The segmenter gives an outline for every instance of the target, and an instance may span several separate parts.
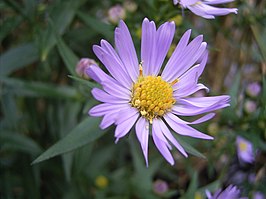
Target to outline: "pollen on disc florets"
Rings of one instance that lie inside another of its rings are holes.
[[[140,114],[144,117],[146,118],[152,123],[153,118],[159,117],[162,116],[171,109],[176,100],[174,99],[173,95],[173,91],[172,84],[169,83],[163,80],[161,76],[139,76],[138,80],[137,81],[133,86],[132,93],[131,105],[139,110]]]

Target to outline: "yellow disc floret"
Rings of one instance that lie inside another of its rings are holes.
[[[164,115],[164,114],[170,110],[175,102],[175,100],[173,96],[173,92],[172,83],[169,83],[163,80],[161,76],[145,76],[145,77],[141,75],[133,86],[132,93],[131,105],[139,110],[140,114],[147,119],[152,123],[153,118],[159,117]],[[175,83],[177,82],[172,82]]]
[[[247,144],[245,142],[241,141],[239,145],[240,150],[243,152],[247,150]]]

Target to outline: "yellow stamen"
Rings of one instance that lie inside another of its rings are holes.
[[[178,78],[174,80],[171,84],[172,86],[180,81],[179,80]]]
[[[239,144],[239,146],[240,150],[244,152],[245,151],[247,150],[247,144],[245,142],[241,141]]]
[[[132,91],[132,98],[130,104],[139,110],[140,114],[144,117],[152,124],[153,118],[159,117],[163,116],[166,112],[170,111],[172,107],[175,102],[173,95],[173,90],[172,85],[178,82],[178,79],[171,83],[164,81],[161,76],[142,76],[142,66],[140,63],[140,75],[137,81],[133,86]]]
[[[143,76],[143,67],[142,66],[143,62],[141,61],[139,65],[139,76]]]

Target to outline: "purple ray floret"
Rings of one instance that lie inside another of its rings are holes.
[[[212,137],[201,132],[191,127],[190,124],[198,124],[206,121],[214,117],[213,111],[229,106],[230,97],[225,95],[210,97],[192,97],[191,95],[199,90],[204,89],[208,91],[207,87],[200,83],[198,83],[198,79],[202,73],[207,62],[208,54],[207,49],[207,43],[203,41],[203,36],[201,35],[189,42],[191,30],[186,31],[164,68],[163,64],[173,39],[175,31],[175,26],[174,22],[167,22],[163,24],[157,29],[154,22],[145,18],[142,23],[141,56],[139,60],[129,31],[125,23],[121,20],[119,25],[115,30],[115,49],[107,41],[102,40],[99,45],[94,45],[93,48],[95,54],[103,64],[109,73],[107,75],[99,66],[93,65],[87,69],[87,75],[100,84],[102,88],[96,88],[92,89],[92,94],[95,99],[102,103],[93,107],[89,112],[90,115],[96,117],[103,117],[99,128],[104,129],[112,125],[116,125],[115,133],[116,143],[121,138],[128,134],[131,129],[135,126],[135,130],[137,138],[141,146],[147,166],[148,166],[148,140],[151,135],[155,145],[166,160],[172,165],[174,164],[174,159],[170,152],[173,146],[178,150],[187,158],[187,153],[175,138],[171,131],[181,135],[204,139],[213,139]],[[196,120],[188,122],[180,118],[180,116],[195,116],[198,115],[202,116]]]
[[[227,15],[228,14],[233,13],[237,14],[238,9],[234,8],[222,8],[213,6],[213,5],[222,4],[230,2],[232,2],[235,0],[173,0],[173,2],[175,5],[179,3],[182,8],[187,8],[195,14],[204,18],[209,19],[214,19],[216,15],[217,16]]]

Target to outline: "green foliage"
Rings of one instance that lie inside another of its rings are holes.
[[[265,192],[265,186],[266,120],[266,77],[265,2],[235,1],[235,5],[239,8],[239,14],[222,17],[212,20],[206,20],[196,16],[185,9],[183,14],[179,7],[173,5],[172,1],[161,0],[133,1],[137,7],[134,11],[127,10],[125,20],[129,28],[139,55],[141,24],[144,17],[148,17],[159,25],[166,21],[175,20],[177,26],[174,41],[175,45],[186,30],[192,28],[192,35],[204,34],[204,40],[208,42],[210,54],[209,62],[200,81],[212,88],[211,95],[223,93],[231,95],[231,106],[218,113],[215,119],[197,127],[203,132],[211,134],[215,138],[212,142],[189,138],[172,133],[190,155],[186,159],[175,149],[171,150],[177,163],[172,167],[162,158],[151,139],[149,141],[149,166],[147,168],[133,128],[128,136],[114,144],[114,126],[104,130],[99,129],[100,118],[89,117],[86,112],[97,103],[90,94],[91,89],[100,86],[91,80],[80,76],[76,72],[76,65],[80,58],[87,57],[98,61],[92,51],[92,46],[104,39],[113,44],[114,31],[117,24],[108,22],[108,11],[110,7],[119,4],[125,6],[126,1],[70,0],[45,1],[27,0],[22,1],[6,0],[0,2],[1,21],[0,26],[0,106],[0,198],[14,199],[19,198],[55,198],[72,199],[91,198],[122,199],[143,198],[147,199],[168,198],[195,198],[200,195],[204,198],[206,189],[212,192],[229,184],[235,184],[243,190],[243,195],[251,198],[255,191]],[[251,164],[243,164],[238,160],[235,142],[236,136],[242,136],[251,142],[257,152],[255,162]],[[256,96],[249,95],[246,87],[253,82],[257,82],[261,87],[260,93]],[[163,193],[156,192],[155,183],[162,181],[168,185],[168,190]],[[255,110],[248,110],[247,101],[253,101],[256,106]],[[243,174],[241,181],[235,179],[238,174]],[[253,175],[257,176],[253,182],[249,181]]]

